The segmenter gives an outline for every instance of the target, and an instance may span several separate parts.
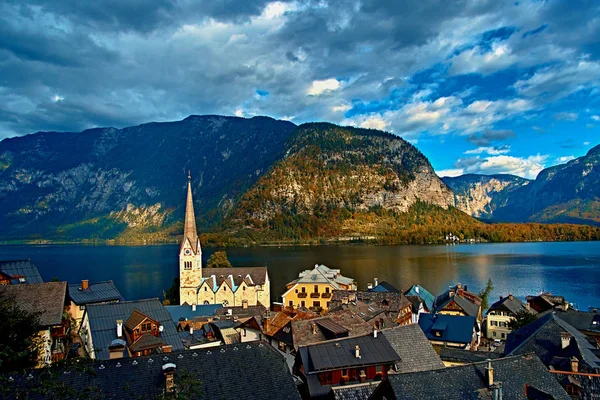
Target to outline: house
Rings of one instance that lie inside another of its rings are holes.
[[[157,298],[152,299],[95,304],[89,304],[86,308],[79,334],[91,359],[107,359],[138,356],[180,350],[184,348],[171,315]]]
[[[43,280],[36,266],[28,259],[24,260],[12,260],[0,261],[0,285],[28,284],[43,283]]]
[[[316,264],[313,270],[306,270],[300,273],[298,278],[290,282],[286,286],[286,292],[282,295],[283,303],[285,307],[320,310],[328,310],[333,291],[338,290],[356,290],[356,285],[353,279],[342,276],[339,269],[332,269],[325,266]]]
[[[439,348],[439,356],[446,367],[450,367],[469,364],[488,360],[489,359],[496,359],[504,356],[503,352],[498,351],[494,352],[482,351],[473,351],[461,349],[454,347],[445,346]]]
[[[600,380],[597,376],[600,372],[600,356],[595,342],[553,313],[549,313],[510,334],[507,339],[504,353],[508,356],[534,352],[541,360],[561,382],[568,393],[578,396],[591,396],[594,392],[587,392],[600,387]]]
[[[209,318],[215,319],[214,318],[218,310],[222,308],[222,305],[218,304],[201,305],[192,305],[169,305],[164,307],[168,311],[177,327],[181,331],[185,330],[188,331],[192,328],[197,329],[201,328],[205,323],[209,322]]]
[[[368,291],[379,292],[383,292],[400,293],[400,291],[394,286],[386,281],[378,282],[377,278],[375,278],[373,284],[369,283],[368,286]]]
[[[362,320],[370,325],[373,329],[382,330],[380,329],[390,328],[398,325],[392,317],[383,309],[371,304],[368,304],[359,300],[355,300],[350,302],[332,302],[331,307],[327,315],[331,316],[332,315],[341,312],[348,312],[359,317]]]
[[[396,363],[400,361],[400,357],[395,351],[385,336],[380,334],[376,330],[373,334],[322,342],[300,347],[294,363],[294,373],[301,378],[306,386],[309,396],[313,398],[329,396],[333,387],[370,382],[383,379]]]
[[[267,344],[260,342],[245,344],[226,345],[216,349],[206,349],[186,351],[176,351],[166,354],[146,356],[133,359],[101,360],[91,361],[85,368],[66,366],[61,370],[43,372],[34,376],[27,373],[2,377],[13,382],[9,388],[8,398],[30,398],[33,392],[36,399],[59,399],[72,400],[84,398],[103,399],[139,399],[180,398],[201,399],[291,400],[300,400],[300,395],[282,357]],[[52,383],[45,386],[44,381]]]
[[[600,314],[597,309],[593,309],[587,312],[575,310],[569,307],[567,310],[560,309],[556,309],[552,311],[559,318],[589,337],[593,338],[600,344]]]
[[[112,280],[99,282],[90,284],[88,280],[82,280],[80,284],[72,284],[68,286],[68,297],[70,302],[69,313],[75,320],[78,325],[80,325],[87,305],[100,303],[124,301],[122,296],[114,284]]]
[[[41,341],[41,346],[39,350],[40,366],[62,360],[66,356],[71,326],[65,312],[65,308],[67,304],[67,282],[47,282],[32,284],[13,284],[0,287],[3,296],[9,297],[14,299],[19,308],[30,313],[38,313],[38,335]]]
[[[563,296],[559,296],[553,295],[549,292],[543,292],[538,295],[532,296],[526,296],[526,302],[531,306],[529,307],[539,313],[541,313],[557,308],[561,308],[565,311],[569,307],[568,303]]]
[[[406,297],[413,296],[418,297],[421,301],[424,307],[425,312],[432,312],[435,299],[435,296],[421,286],[416,284],[403,293]]]
[[[488,310],[486,318],[486,337],[489,339],[494,339],[505,340],[512,330],[509,327],[510,321],[515,319],[520,312],[528,312],[534,314],[538,313],[530,307],[529,303],[524,303],[520,300],[511,294],[507,296],[505,297],[500,296],[500,299],[496,302],[492,304]]]
[[[183,237],[179,251],[180,305],[221,304],[225,307],[230,306],[253,306],[262,305],[270,309],[270,283],[267,267],[223,268],[202,268],[202,252],[200,240],[197,233],[192,194],[191,177],[188,173],[186,208],[185,212]]]
[[[427,313],[423,300],[418,296],[407,295],[406,298],[411,302],[412,308],[411,312],[412,314],[412,323],[418,323],[419,316],[423,313]]]
[[[535,355],[530,354],[477,362],[461,366],[419,372],[399,374],[391,374],[379,385],[370,398],[376,400],[453,399],[469,400],[494,399],[539,399],[567,400],[571,399],[546,367]]]
[[[396,324],[401,325],[409,324],[413,322],[412,313],[413,308],[411,302],[402,293],[390,292],[360,291],[334,291],[331,303],[331,308],[350,308],[361,303],[366,304],[367,310],[358,310],[358,313],[365,312],[365,321],[375,320],[382,313]],[[383,327],[376,326],[377,329],[383,329]]]
[[[482,322],[482,311],[481,307],[482,299],[473,293],[468,291],[466,285],[462,286],[459,282],[457,285],[449,288],[448,290],[436,297],[434,302],[432,312],[443,314],[469,316],[475,317],[478,322]]]
[[[478,347],[478,342],[477,325],[475,318],[471,316],[452,315],[442,314],[421,314],[418,323],[431,344],[435,346],[447,346],[456,347],[469,350]]]
[[[380,333],[387,338],[392,347],[400,357],[400,361],[395,364],[395,371],[398,373],[416,372],[444,368],[444,364],[427,338],[417,323],[408,325],[399,326],[389,329],[382,330]]]

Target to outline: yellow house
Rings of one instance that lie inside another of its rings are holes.
[[[308,308],[316,310],[327,310],[334,290],[356,290],[356,286],[354,279],[342,276],[339,269],[332,269],[325,266],[316,264],[313,270],[306,270],[300,273],[299,278],[287,284],[287,290],[282,296],[284,306],[295,308]]]
[[[487,313],[486,324],[486,336],[488,339],[499,340],[506,340],[507,336],[512,332],[509,326],[511,320],[515,319],[518,313],[522,312],[537,313],[532,309],[531,309],[528,303],[524,303],[520,300],[511,294],[506,297],[500,297],[500,300],[491,305]]]

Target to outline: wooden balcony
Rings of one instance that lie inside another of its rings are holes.
[[[305,292],[300,292],[297,297],[300,298],[305,298],[309,295]]]
[[[332,297],[332,293],[324,292],[326,293],[322,293],[321,297],[324,298],[330,298]]]
[[[310,298],[320,298],[320,294],[318,292],[314,292],[310,294]]]

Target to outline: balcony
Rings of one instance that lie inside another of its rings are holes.
[[[318,292],[314,292],[310,294],[310,298],[320,298],[320,294]]]
[[[306,298],[308,294],[305,292],[301,292],[299,293],[298,293],[297,297],[300,298]]]
[[[330,293],[326,292],[324,293],[322,293],[321,297],[324,298],[331,298],[332,296],[333,295],[329,292]]]

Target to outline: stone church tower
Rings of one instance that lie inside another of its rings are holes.
[[[180,248],[179,258],[180,280],[180,304],[186,303],[190,305],[197,303],[197,289],[202,283],[202,267],[201,254],[202,254],[200,242],[197,232],[193,203],[191,185],[191,176],[188,172],[187,195],[183,239]]]

